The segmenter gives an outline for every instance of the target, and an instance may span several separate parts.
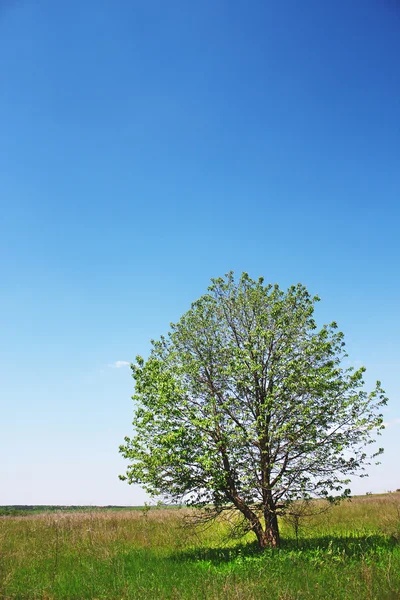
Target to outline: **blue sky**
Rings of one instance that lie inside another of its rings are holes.
[[[117,447],[131,430],[133,381],[126,363],[149,351],[149,340],[160,335],[206,290],[209,280],[232,269],[287,286],[300,281],[322,298],[317,315],[320,324],[336,320],[345,334],[351,362],[367,366],[367,385],[380,378],[391,400],[385,415],[389,425],[381,441],[386,450],[382,466],[370,470],[370,478],[353,484],[355,493],[399,488],[400,393],[397,377],[400,360],[399,279],[400,117],[400,9],[395,1],[282,2],[256,1],[185,2],[181,0],[136,2],[96,0],[62,2],[2,0],[0,8],[0,377],[0,504],[141,504],[144,493],[117,480],[125,466]]]

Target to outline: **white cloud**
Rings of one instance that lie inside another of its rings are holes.
[[[127,361],[123,361],[119,360],[113,363],[108,365],[108,367],[113,368],[118,368],[116,369],[127,367],[129,367],[131,363]]]
[[[400,424],[400,418],[395,418],[395,419],[383,423],[385,427],[389,427],[391,426]]]

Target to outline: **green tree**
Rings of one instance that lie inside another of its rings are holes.
[[[150,494],[160,495],[198,507],[207,507],[213,516],[224,510],[236,509],[257,537],[260,548],[280,545],[278,518],[294,500],[320,497],[334,501],[349,495],[349,475],[365,475],[365,467],[383,451],[368,453],[364,451],[383,427],[380,408],[387,400],[379,382],[369,395],[363,389],[363,369],[343,368],[345,354],[343,337],[335,322],[318,330],[313,317],[314,305],[320,298],[311,296],[303,285],[292,286],[285,293],[276,285],[264,285],[262,278],[255,282],[245,272],[237,282],[231,272],[223,278],[213,279],[207,293],[194,303],[177,324],[172,324],[168,336],[152,342],[152,350],[147,361],[137,356],[137,364],[132,366],[135,388],[134,437],[125,439],[120,451],[130,463],[122,479],[141,484]]]

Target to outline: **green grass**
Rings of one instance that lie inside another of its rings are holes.
[[[318,516],[301,521],[298,541],[290,524],[281,522],[283,542],[281,549],[259,552],[250,535],[242,540],[226,540],[227,525],[220,521],[202,533],[181,527],[184,510],[153,509],[149,511],[105,511],[65,512],[0,517],[0,599],[50,600],[73,599],[122,600],[183,599],[304,600],[313,598],[335,600],[400,600],[400,493],[356,498]]]

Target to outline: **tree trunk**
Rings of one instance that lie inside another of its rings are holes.
[[[280,539],[278,521],[275,510],[264,506],[264,513],[265,527],[263,527],[263,523],[253,511],[236,495],[232,499],[235,505],[249,521],[251,525],[251,529],[256,535],[260,549],[264,549],[268,547],[275,548],[280,546]]]
[[[277,517],[275,513],[269,513],[266,517],[266,530],[265,532],[270,546],[274,548],[280,546],[280,537],[279,530],[278,521]]]
[[[260,531],[261,530],[255,531],[260,549],[264,549],[268,547],[275,548],[280,546],[280,539],[278,522],[276,514],[266,510],[265,513],[265,529]]]

